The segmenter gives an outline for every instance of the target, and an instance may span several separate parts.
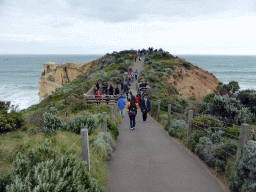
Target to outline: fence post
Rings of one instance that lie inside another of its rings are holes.
[[[158,119],[160,116],[160,100],[158,103]]]
[[[171,104],[168,104],[168,120],[167,124],[170,125],[171,121]]]
[[[113,106],[110,106],[110,118],[113,123]]]
[[[193,112],[193,110],[189,110],[188,121],[187,137],[188,143],[188,148],[190,148],[189,143],[189,136],[191,135],[192,127]]]
[[[103,112],[103,132],[107,132],[107,113],[105,112]]]
[[[240,134],[239,138],[238,147],[236,160],[238,161],[241,155],[241,152],[244,144],[246,144],[249,139],[249,133],[250,125],[246,124],[247,123],[242,123],[240,130]]]
[[[82,160],[87,162],[87,170],[90,171],[90,161],[89,146],[88,131],[88,129],[81,129],[81,137],[82,153]]]

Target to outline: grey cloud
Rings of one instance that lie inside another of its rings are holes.
[[[94,1],[90,0],[65,0],[73,9],[78,11],[80,15],[87,16],[102,20],[105,22],[123,22],[135,20],[144,15],[151,15],[171,17],[178,17],[183,18],[201,16],[212,14],[216,14],[222,12],[228,12],[230,11],[236,13],[243,14],[243,12],[251,11],[252,12],[256,10],[255,1],[251,0],[224,0],[193,0],[195,1],[187,0],[159,0],[155,1],[151,0],[146,1],[146,0],[132,2],[127,0],[113,0],[109,1],[97,0]]]

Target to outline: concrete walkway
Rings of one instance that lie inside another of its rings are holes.
[[[136,117],[136,125],[135,130],[130,130],[129,119],[127,112],[119,128],[120,134],[117,141],[117,147],[114,153],[113,160],[108,162],[109,174],[109,188],[105,191],[114,192],[222,192],[224,191],[218,182],[205,168],[197,159],[184,149],[168,135],[166,131],[154,120],[148,116],[147,122],[143,124],[142,117],[142,113],[139,111]],[[135,64],[133,68],[139,71],[142,69],[144,57],[143,57],[142,61]],[[134,88],[135,81],[132,85],[133,90]]]

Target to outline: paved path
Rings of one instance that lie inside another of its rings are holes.
[[[210,175],[203,165],[199,161],[172,139],[162,127],[149,116],[146,123],[142,123],[142,114],[140,111],[136,117],[136,125],[135,130],[130,130],[127,112],[119,128],[120,134],[117,141],[117,147],[114,153],[113,160],[108,162],[109,174],[109,189],[106,191],[113,192],[224,192],[216,179]],[[135,63],[134,69],[141,70],[143,62],[139,63]],[[135,81],[131,87],[134,88]]]

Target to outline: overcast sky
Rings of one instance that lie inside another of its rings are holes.
[[[122,50],[147,48],[152,45],[155,48],[162,48],[172,54],[218,54],[241,55],[256,55],[256,0],[138,0],[32,0],[0,0],[0,54],[104,54]]]

